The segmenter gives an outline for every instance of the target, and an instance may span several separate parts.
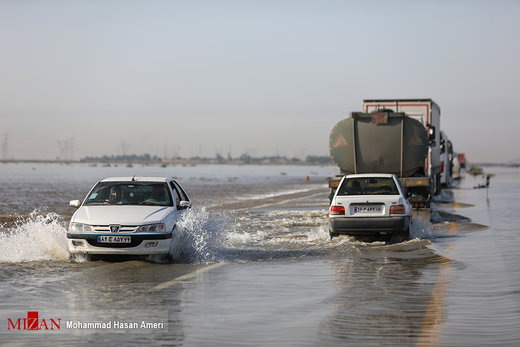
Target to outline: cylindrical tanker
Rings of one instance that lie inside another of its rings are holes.
[[[428,221],[430,217],[431,185],[426,169],[428,152],[430,147],[430,138],[427,130],[421,122],[408,116],[404,113],[395,113],[389,110],[378,110],[373,113],[352,112],[351,117],[341,121],[333,128],[329,140],[330,155],[332,159],[340,169],[343,175],[359,173],[389,173],[397,175],[406,191],[407,197],[414,208],[414,216],[419,215]],[[341,175],[328,181],[332,196],[337,188]]]
[[[404,178],[416,175],[425,176],[424,167],[429,145],[428,132],[420,122],[401,113],[383,112],[379,111],[375,113],[362,113],[354,112],[351,117],[340,121],[332,130],[329,141],[330,156],[343,173],[392,173]]]

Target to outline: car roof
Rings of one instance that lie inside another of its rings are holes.
[[[368,174],[356,174],[346,175],[346,178],[356,178],[373,177],[381,177],[390,178],[394,176],[393,174],[383,173],[370,173]]]
[[[100,182],[131,182],[166,182],[171,179],[167,177],[139,177],[135,176],[133,177],[111,177],[103,179]]]

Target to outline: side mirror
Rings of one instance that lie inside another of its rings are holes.
[[[187,209],[192,207],[192,203],[189,201],[182,200],[179,204],[178,209]]]
[[[70,206],[77,208],[79,208],[81,204],[81,201],[79,200],[71,200],[69,203]]]

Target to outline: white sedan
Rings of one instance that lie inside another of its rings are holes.
[[[191,207],[191,203],[186,193],[176,181],[170,178],[162,177],[115,177],[101,180],[92,188],[83,202],[76,200],[71,201],[70,205],[78,208],[71,219],[67,235],[69,252],[73,254],[108,254],[135,255],[170,254],[179,238],[179,232],[176,228],[176,224],[182,213]]]
[[[373,237],[385,239],[397,238],[404,239],[409,239],[409,227],[412,214],[412,208],[405,195],[398,178],[391,174],[356,174],[343,177],[333,198],[329,210],[329,231],[331,238],[343,234],[364,237]]]

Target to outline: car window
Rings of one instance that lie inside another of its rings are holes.
[[[345,179],[342,184],[338,191],[338,195],[398,195],[399,193],[394,181],[392,178],[384,177],[372,177],[370,178],[355,178]]]
[[[175,182],[173,182],[174,185],[178,191],[180,195],[181,199],[181,200],[188,201],[189,201],[189,199],[187,195],[184,191],[180,186],[180,185]]]
[[[176,204],[178,207],[181,200],[180,194],[179,193],[175,186],[174,187],[173,182],[170,182],[171,186],[174,196],[175,202],[176,200]]]
[[[99,182],[86,199],[85,205],[141,205],[164,206],[173,206],[171,194],[167,188],[166,183],[156,182]]]

